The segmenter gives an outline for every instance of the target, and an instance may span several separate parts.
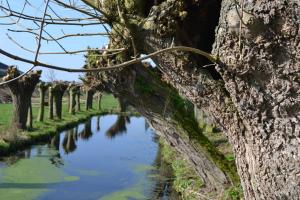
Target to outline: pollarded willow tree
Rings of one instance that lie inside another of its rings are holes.
[[[80,85],[74,83],[70,83],[68,87],[69,95],[69,113],[73,115],[75,114],[76,110],[76,104],[77,106],[77,110],[80,111],[80,100],[78,100],[78,95],[80,99],[80,95],[77,94],[80,94]],[[77,96],[77,100],[76,98]]]
[[[51,89],[53,98],[54,106],[54,110],[53,108],[54,113],[54,117],[55,116],[59,119],[61,119],[62,115],[62,106],[63,96],[68,86],[69,85],[65,82],[61,81],[55,81],[57,82],[52,83]]]
[[[145,54],[152,58],[163,75],[163,80],[169,83],[199,108],[210,114],[218,125],[228,137],[234,148],[237,166],[246,199],[297,199],[300,195],[300,181],[299,177],[300,165],[299,147],[300,143],[299,135],[300,127],[299,119],[300,105],[299,60],[300,56],[299,45],[300,37],[299,33],[300,3],[296,0],[249,1],[241,0],[135,0],[96,1],[92,0],[82,0],[97,10],[93,12],[79,8],[75,9],[109,26],[108,33],[111,41],[107,51],[114,49],[124,49],[117,55],[124,64],[116,65],[112,62],[108,62],[109,67],[105,70],[122,67],[129,66],[140,61],[139,56]],[[69,71],[79,71],[60,68],[50,65],[35,62],[35,64],[51,68]],[[62,6],[74,8],[76,4],[53,0]],[[0,53],[14,57],[1,49]],[[50,19],[46,19],[46,23],[54,23]],[[132,62],[127,60],[134,56]],[[22,59],[25,63],[30,61]]]
[[[7,84],[11,92],[12,97],[13,101],[13,115],[12,122],[11,126],[20,129],[26,129],[26,125],[28,114],[29,109],[31,105],[31,98],[34,91],[35,87],[38,83],[40,81],[41,71],[33,71],[28,74],[20,79],[14,81]],[[16,67],[10,67],[7,71],[7,75],[2,79],[5,81],[11,80],[20,75],[20,73]]]
[[[93,109],[93,103],[94,95],[96,91],[95,89],[88,86],[86,87],[85,88],[85,93],[86,91],[85,98],[86,96],[85,105],[85,109],[88,110]]]
[[[49,86],[49,84],[44,82],[40,82],[37,86],[38,89],[40,94],[40,105],[39,112],[38,116],[37,121],[41,121],[40,122],[44,121],[45,104],[45,98],[46,92]]]

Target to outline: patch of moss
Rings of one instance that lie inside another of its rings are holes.
[[[138,77],[135,82],[135,86],[136,90],[140,92],[143,95],[150,95],[154,93],[154,90],[151,85],[149,85],[146,81],[141,78]]]
[[[243,199],[243,191],[241,185],[236,185],[238,186],[234,186],[227,189],[224,193],[224,195],[223,200],[238,200]]]
[[[187,135],[182,135],[182,137],[187,137],[192,144],[197,149],[205,150],[204,151],[208,156],[231,180],[235,185],[239,184],[240,180],[238,175],[234,161],[230,161],[226,159],[224,155],[220,152],[218,150],[206,136],[202,132],[194,116],[194,113],[189,110],[184,99],[180,97],[180,95],[172,88],[172,95],[171,102],[176,108],[177,112],[175,112],[174,117],[174,122],[178,123],[179,129],[183,129],[182,133],[187,133]]]

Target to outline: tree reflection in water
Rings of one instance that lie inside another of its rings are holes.
[[[119,115],[117,118],[116,122],[106,131],[106,136],[111,139],[115,138],[116,136],[124,134],[127,130],[126,125],[127,122],[129,125],[130,121],[130,117],[128,116],[123,115]]]
[[[97,119],[97,130],[99,133],[100,129],[100,116],[98,116]]]
[[[64,137],[63,142],[63,147],[66,154],[67,154],[71,153],[75,151],[77,147],[75,142],[76,136],[76,131],[75,133],[74,128],[73,128],[68,131],[67,132]]]
[[[91,138],[93,134],[91,129],[91,125],[92,123],[91,119],[87,121],[84,126],[84,130],[79,133],[81,139],[86,140],[90,139]]]

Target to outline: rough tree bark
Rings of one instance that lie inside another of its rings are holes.
[[[178,52],[162,54],[153,59],[164,76],[164,80],[168,82],[198,107],[211,115],[228,137],[234,149],[238,169],[246,199],[298,199],[300,195],[300,134],[300,112],[300,70],[300,52],[299,48],[300,38],[299,30],[300,4],[297,0],[249,1],[240,0],[234,1],[229,0],[219,1],[198,1],[168,0],[155,7],[145,9],[151,11],[141,18],[134,18],[129,14],[138,15],[133,11],[128,11],[126,17],[134,19],[126,21],[131,24],[128,28],[134,37],[136,46],[139,52],[147,54],[174,45],[184,45],[193,47],[213,53],[219,57],[218,65],[202,67],[210,62],[198,56]],[[119,16],[111,10],[113,16]],[[117,42],[123,41],[120,37]]]
[[[300,195],[300,165],[299,114],[300,108],[299,63],[299,2],[293,1],[239,1],[245,2],[243,14],[238,15],[233,1],[222,1],[221,16],[217,31],[214,53],[219,55],[220,63],[217,67],[200,68],[207,63],[198,60],[192,56],[188,56],[186,60],[180,58],[179,54],[176,59],[173,54],[167,54],[154,58],[167,80],[184,95],[199,107],[209,112],[227,135],[234,148],[237,166],[246,199],[297,199]],[[205,34],[197,33],[205,38],[195,39],[197,32],[187,29],[175,31],[175,44],[193,45],[197,48],[205,50],[206,40]],[[172,38],[156,38],[152,32],[147,36],[148,42],[144,50],[148,53],[171,45]],[[243,23],[247,24],[239,31],[240,16],[243,15]],[[158,22],[163,20],[164,14],[160,12],[156,15]],[[211,27],[202,22],[200,26],[207,31]],[[191,16],[195,15],[192,10],[188,10],[187,20]],[[187,36],[188,40],[181,36],[182,32]],[[170,17],[166,8],[166,17]]]
[[[300,2],[279,0],[271,1],[252,1],[238,2],[240,9],[238,9],[242,19],[237,14],[233,1],[225,0],[222,3],[221,15],[217,32],[214,53],[219,54],[220,60],[223,64],[216,68],[224,80],[226,89],[229,93],[239,118],[246,130],[242,136],[243,140],[237,141],[232,141],[236,146],[237,162],[244,166],[239,171],[242,178],[246,199],[300,199],[300,193],[300,105]],[[239,26],[242,20],[242,27]]]
[[[45,103],[45,94],[49,86],[49,85],[44,82],[40,82],[38,85],[38,87],[40,95],[40,105],[38,117],[37,121],[41,121],[40,122],[44,121],[44,117]]]
[[[13,101],[13,110],[12,127],[20,129],[26,129],[26,125],[28,113],[31,102],[31,97],[36,85],[39,81],[41,75],[41,71],[33,71],[28,74],[20,79],[17,80],[9,83],[8,86],[11,92],[12,97]],[[16,67],[10,67],[7,71],[7,75],[2,80],[7,81],[12,79],[20,75],[20,74]]]

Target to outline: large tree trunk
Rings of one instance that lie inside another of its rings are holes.
[[[238,169],[241,176],[246,199],[300,199],[300,193],[300,106],[300,32],[300,1],[251,1],[239,2],[244,11],[239,10],[243,18],[243,26],[237,28],[241,20],[238,16],[232,1],[223,0],[220,19],[215,45],[214,52],[219,53],[220,61],[224,63],[216,68],[225,82],[225,86],[238,113],[239,118],[246,130],[241,141],[231,141],[237,146],[244,146],[244,148],[236,148],[237,163],[243,166]]]
[[[299,33],[299,3],[291,1],[289,3],[281,1],[245,2],[244,23],[247,23],[247,28],[243,27],[239,34],[239,16],[235,10],[234,1],[222,1],[221,15],[214,52],[219,55],[221,64],[216,67],[200,68],[206,63],[193,56],[183,56],[182,60],[179,53],[175,59],[174,54],[166,54],[158,56],[154,59],[163,73],[166,80],[172,84],[182,94],[192,101],[198,107],[208,112],[225,132],[234,148],[237,166],[246,199],[297,199],[300,195],[300,180],[299,176],[300,168],[299,109],[299,96],[300,92],[299,81]],[[200,39],[195,39],[196,31],[187,29],[176,30],[175,44],[182,44],[206,50],[208,44],[204,35],[199,32]],[[149,53],[171,45],[172,38],[156,38],[153,33],[148,34],[145,49]],[[213,26],[199,23],[199,27],[208,32]],[[193,10],[188,15],[194,16]],[[204,37],[202,42],[200,36]]]
[[[138,51],[147,54],[174,45],[182,45],[194,47],[208,52],[212,52],[219,57],[218,66],[203,66],[210,63],[207,60],[195,55],[177,52],[161,54],[153,59],[163,74],[164,80],[168,82],[198,107],[211,115],[219,126],[227,135],[234,149],[238,169],[246,199],[299,199],[300,195],[300,134],[300,104],[300,71],[300,52],[299,48],[300,38],[299,30],[300,12],[300,2],[295,0],[251,1],[240,0],[234,1],[229,0],[217,1],[190,1],[168,0],[151,9],[149,16],[137,25],[130,23]],[[212,46],[215,41],[214,50]]]
[[[219,198],[223,193],[226,188],[232,184],[234,185],[238,184],[239,179],[235,171],[234,165],[226,160],[224,156],[220,153],[216,149],[202,133],[198,126],[196,121],[193,117],[193,112],[187,109],[185,101],[179,96],[175,90],[168,85],[163,83],[160,79],[159,75],[152,71],[141,66],[134,68],[131,65],[131,70],[124,70],[119,73],[120,77],[115,78],[121,82],[111,81],[109,81],[106,89],[114,93],[120,99],[123,110],[127,105],[131,105],[137,109],[147,120],[152,127],[185,157],[204,181],[205,186],[201,192],[205,194],[213,192],[215,198]],[[121,126],[125,123],[123,118],[119,123],[117,126]],[[115,71],[112,76],[117,74]]]

